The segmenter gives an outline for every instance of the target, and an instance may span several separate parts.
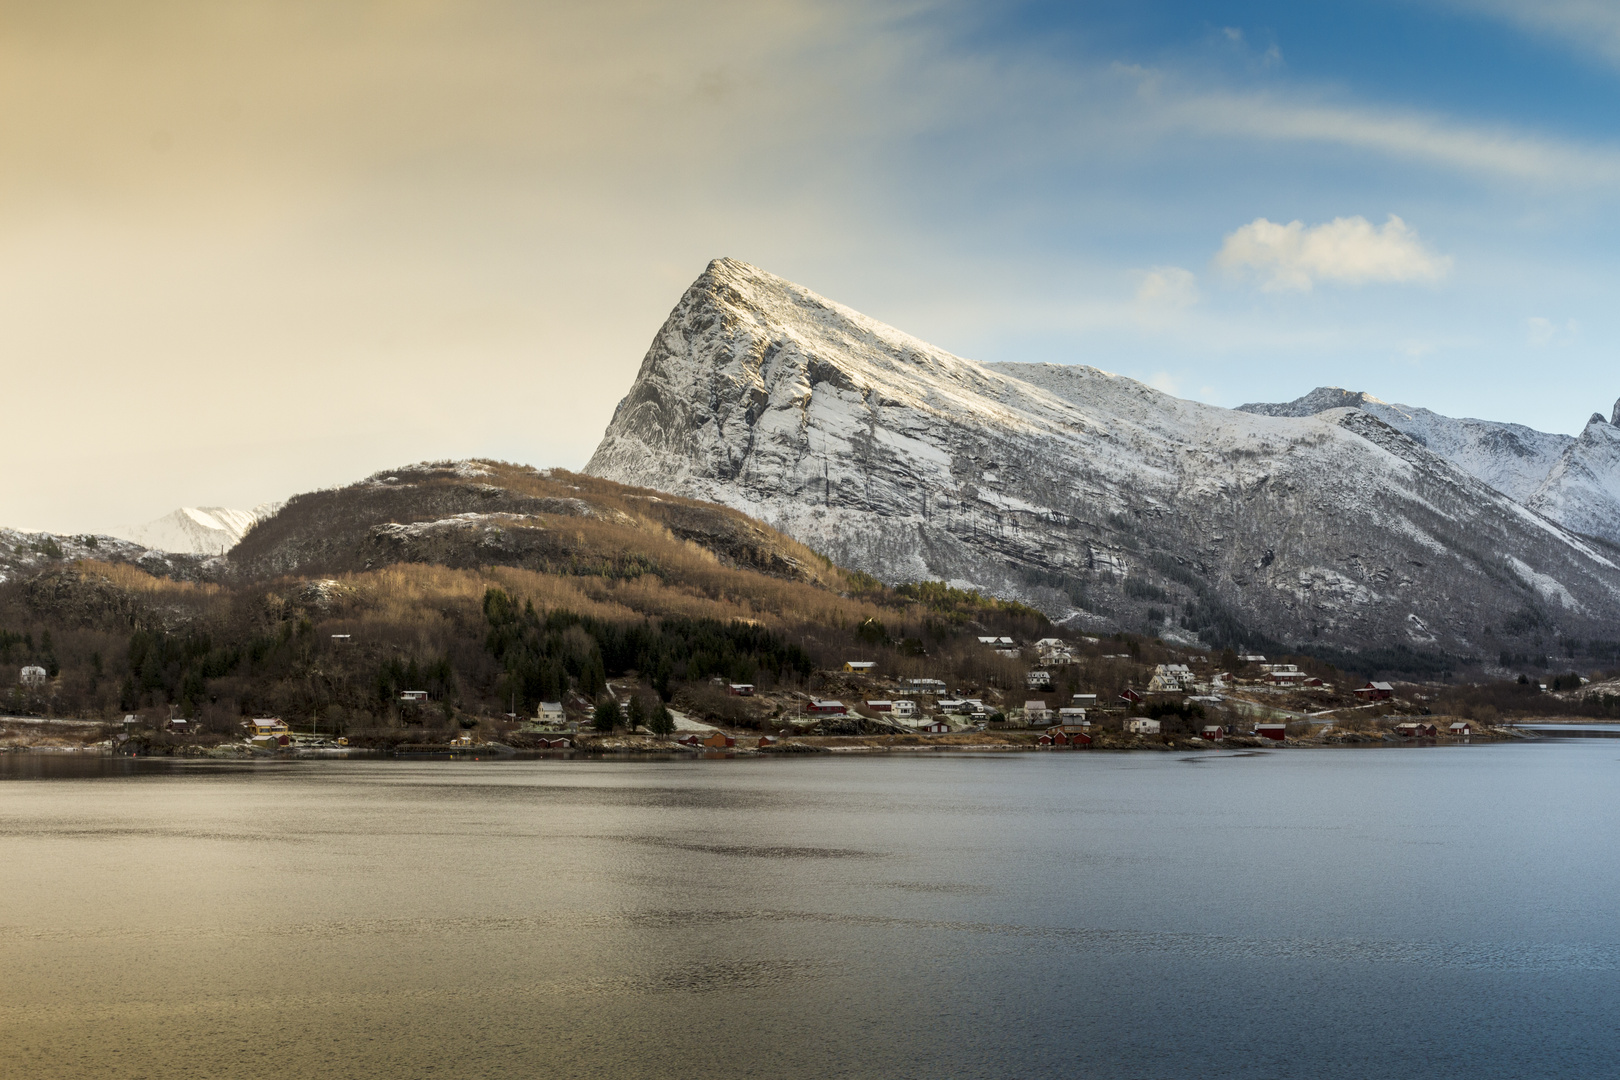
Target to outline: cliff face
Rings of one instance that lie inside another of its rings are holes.
[[[1297,417],[1258,415],[1182,401],[1130,380],[1085,366],[982,364],[959,358],[743,263],[717,259],[689,288],[659,332],[588,467],[589,474],[734,506],[848,565],[892,581],[942,579],[1029,601],[1087,627],[1155,628],[1164,635],[1221,644],[1274,640],[1366,649],[1397,644],[1476,656],[1550,633],[1596,635],[1620,610],[1620,567],[1586,542],[1530,511],[1362,409],[1341,407]]]

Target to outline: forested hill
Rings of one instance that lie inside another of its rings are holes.
[[[1029,609],[942,587],[898,592],[850,571],[735,510],[573,474],[487,462],[459,462],[400,468],[345,487],[298,496],[256,527],[200,581],[152,574],[140,565],[85,557],[52,558],[0,586],[0,664],[48,667],[47,687],[8,686],[10,712],[108,718],[129,712],[186,714],[223,733],[236,730],[242,716],[267,714],[324,720],[353,733],[388,732],[409,721],[397,704],[401,689],[426,690],[436,718],[472,722],[568,694],[583,702],[602,692],[605,680],[634,673],[664,696],[715,677],[808,687],[812,672],[837,667],[856,652],[916,676],[986,663],[974,633],[1012,633],[1028,639],[1049,631],[1045,619]]]

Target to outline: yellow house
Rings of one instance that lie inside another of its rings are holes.
[[[276,735],[288,733],[288,725],[279,718],[259,718],[248,721],[250,734],[257,735]]]

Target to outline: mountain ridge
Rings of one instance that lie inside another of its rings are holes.
[[[1620,611],[1620,566],[1588,541],[1537,515],[1364,409],[1341,407],[1304,416],[1270,416],[1183,401],[1129,379],[1082,365],[981,364],[961,358],[745,263],[720,258],[689,287],[660,329],[585,472],[735,506],[845,564],[891,581],[939,579],[1034,603],[1051,615],[1096,629],[1152,627],[1167,637],[1216,644],[1280,640],[1348,650],[1390,646],[1476,656],[1532,645],[1537,635],[1598,634]]]
[[[1261,415],[1302,417],[1349,406],[1374,415],[1514,500],[1575,531],[1620,544],[1620,460],[1606,439],[1620,423],[1620,400],[1615,403],[1611,421],[1595,412],[1580,436],[1543,432],[1518,423],[1449,417],[1424,408],[1385,402],[1367,393],[1335,387],[1319,387],[1288,403],[1246,403],[1237,410]]]

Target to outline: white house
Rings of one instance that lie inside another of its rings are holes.
[[[1158,664],[1147,688],[1149,692],[1183,692],[1189,688],[1193,681],[1193,674],[1185,664]]]
[[[403,690],[400,695],[400,702],[426,702],[428,699],[428,692],[423,690]]]
[[[1159,734],[1161,730],[1161,723],[1158,719],[1140,718],[1127,720],[1125,727],[1126,732],[1136,734]]]
[[[1027,723],[1032,724],[1049,722],[1053,715],[1044,700],[1029,700],[1024,703],[1024,716]]]
[[[891,707],[892,715],[899,719],[906,719],[914,717],[918,714],[918,707],[916,702],[908,699],[899,699],[892,702]]]
[[[1050,672],[1043,670],[1033,670],[1028,673],[1026,677],[1026,685],[1031,688],[1050,686],[1052,680]]]
[[[47,680],[47,673],[44,667],[30,665],[21,668],[19,679],[20,683],[25,686],[43,686]]]
[[[564,709],[561,702],[540,702],[537,709],[536,718],[542,725],[551,726],[560,726],[564,723],[565,717]]]

